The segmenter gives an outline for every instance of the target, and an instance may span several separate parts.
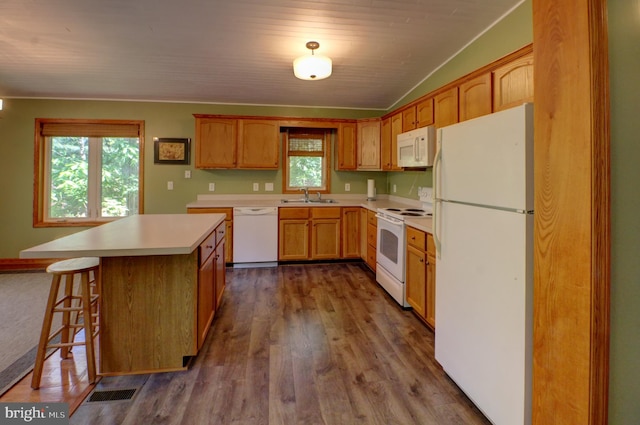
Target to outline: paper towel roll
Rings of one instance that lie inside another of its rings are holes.
[[[375,185],[375,180],[373,179],[368,179],[367,184],[367,200],[371,200],[375,199],[376,194]]]

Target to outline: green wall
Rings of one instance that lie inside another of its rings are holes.
[[[611,100],[611,210],[612,240],[611,263],[612,270],[611,289],[611,336],[609,425],[634,425],[640,423],[640,262],[637,257],[640,252],[640,223],[637,212],[640,208],[640,168],[638,164],[640,157],[640,121],[637,116],[640,109],[640,80],[637,75],[640,68],[640,3],[636,0],[610,0],[608,4],[609,55]]]

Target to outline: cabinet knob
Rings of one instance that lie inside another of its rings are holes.
[[[420,262],[424,262],[424,259],[420,258]]]
[[[211,245],[206,245],[205,248],[211,249],[214,247]]]

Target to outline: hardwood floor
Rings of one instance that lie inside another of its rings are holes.
[[[105,377],[96,385],[98,389],[138,388],[137,394],[130,401],[88,403],[81,404],[71,417],[71,424],[405,424],[490,424],[444,373],[434,359],[433,333],[408,311],[404,311],[376,284],[374,275],[359,263],[342,264],[292,265],[258,269],[228,269],[227,286],[223,304],[217,314],[202,351],[188,371],[137,376]]]

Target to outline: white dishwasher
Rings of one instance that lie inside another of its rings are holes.
[[[233,207],[233,259],[234,267],[253,267],[276,266],[278,257],[278,207]]]

